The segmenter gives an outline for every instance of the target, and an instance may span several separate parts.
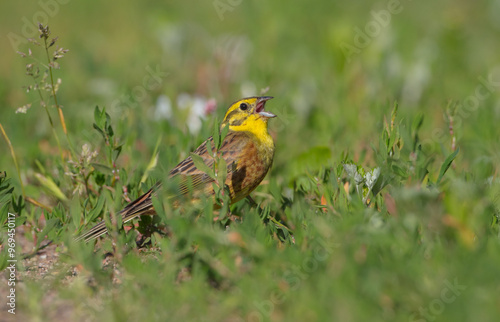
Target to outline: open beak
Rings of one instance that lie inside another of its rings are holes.
[[[266,118],[272,118],[276,117],[276,115],[272,113],[268,112],[264,110],[266,101],[267,101],[273,98],[273,97],[268,96],[258,97],[257,104],[254,112]]]

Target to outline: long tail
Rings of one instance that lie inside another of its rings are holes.
[[[154,214],[155,212],[152,203],[152,196],[153,194],[159,186],[158,184],[152,188],[140,197],[129,204],[122,210],[118,213],[122,218],[122,222],[125,223],[141,215],[148,214]],[[107,233],[106,223],[102,221],[86,232],[74,239],[77,241],[85,240],[87,242],[91,240],[99,237]]]

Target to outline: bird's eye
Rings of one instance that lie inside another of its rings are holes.
[[[248,105],[245,103],[241,103],[239,107],[240,107],[241,110],[247,110],[248,109]]]

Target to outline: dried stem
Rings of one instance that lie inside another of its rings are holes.
[[[26,198],[26,196],[23,183],[21,177],[20,171],[16,156],[12,145],[1,123],[0,124],[0,130],[10,150],[17,172],[21,187],[23,198]]]

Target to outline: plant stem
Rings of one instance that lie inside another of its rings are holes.
[[[23,198],[26,198],[26,196],[23,183],[21,177],[20,171],[16,156],[12,145],[1,123],[0,124],[0,130],[9,148],[15,165],[20,183],[22,192]]]
[[[75,160],[75,152],[69,137],[68,134],[62,109],[60,105],[58,104],[57,97],[55,90],[53,74],[51,64],[51,60],[49,54],[47,42],[47,38],[45,36],[44,39],[44,45],[46,53],[48,64],[49,72],[51,83],[51,85],[52,95],[54,99],[54,103],[58,111],[59,118],[65,135],[70,149],[71,155]]]
[[[64,156],[63,151],[61,146],[60,141],[54,126],[50,113],[43,99],[43,96],[41,92],[39,84],[37,83],[38,92],[40,99],[41,103],[42,104],[45,110],[51,126],[52,131],[56,140],[57,144],[59,150],[62,163],[64,163]]]

